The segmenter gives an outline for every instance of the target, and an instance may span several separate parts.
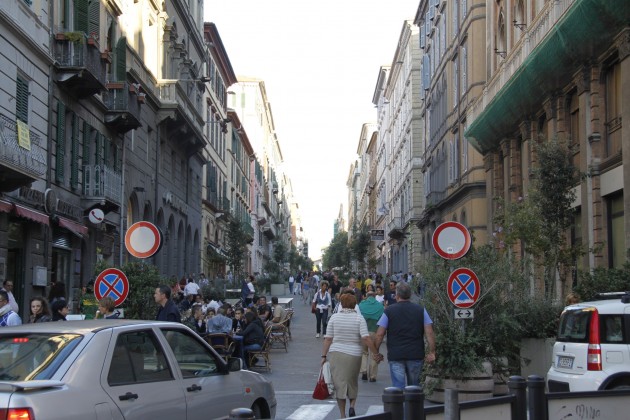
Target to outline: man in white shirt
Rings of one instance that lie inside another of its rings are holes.
[[[17,313],[13,311],[9,303],[9,299],[6,290],[0,290],[0,327],[13,326],[21,325],[22,323],[21,319]]]
[[[294,288],[295,280],[294,276],[291,274],[289,278],[289,288],[290,294],[295,294]]]
[[[187,283],[184,289],[184,296],[195,295],[199,294],[199,289],[200,289],[199,285],[196,284],[192,278],[189,278]]]
[[[3,288],[0,290],[3,290],[7,292],[8,297],[11,308],[16,314],[19,313],[19,307],[16,301],[12,292],[13,288],[13,281],[9,280],[5,280],[3,283]]]

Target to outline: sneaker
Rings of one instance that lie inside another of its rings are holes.
[[[362,373],[362,377],[360,378],[364,381],[367,381],[368,380],[367,373]]]
[[[320,335],[318,332],[316,335],[316,338],[319,338],[320,336]]]
[[[353,417],[356,416],[355,409],[352,407],[350,407],[349,410],[349,417]]]

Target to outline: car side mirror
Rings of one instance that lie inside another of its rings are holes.
[[[228,371],[231,372],[236,372],[242,370],[242,368],[243,362],[241,358],[235,357],[229,357],[227,362],[228,366]]]

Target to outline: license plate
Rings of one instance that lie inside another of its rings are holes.
[[[559,356],[558,359],[558,363],[557,363],[559,368],[564,368],[571,369],[573,364],[574,358],[572,357],[563,356]]]

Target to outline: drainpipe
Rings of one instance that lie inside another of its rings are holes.
[[[120,209],[120,215],[119,219],[120,223],[119,228],[119,264],[122,268],[123,261],[124,243],[125,231],[124,227],[125,204],[125,178],[126,156],[126,147],[125,136],[123,133],[122,138],[122,145],[121,184],[121,193],[120,198],[121,202]]]
[[[592,176],[586,176],[586,199],[587,215],[586,219],[587,223],[588,245],[589,250],[588,255],[589,271],[592,272],[595,267],[595,256],[593,251],[594,245],[593,207]],[[592,150],[590,138],[593,134],[591,125],[587,124],[586,142],[586,155],[587,169],[589,172],[592,168]],[[591,91],[589,90],[585,92],[585,100],[586,104],[585,109],[585,121],[591,121]]]
[[[54,61],[49,64],[48,79],[48,113],[47,136],[47,163],[45,185],[47,190],[51,186],[52,172],[51,166],[52,162],[52,131],[53,109],[53,79],[52,81]],[[49,263],[49,247],[51,238],[51,227],[44,227],[44,245],[43,255],[45,266],[48,267]],[[49,34],[49,52],[53,58],[52,49],[53,51],[53,34],[52,30],[54,23],[54,2],[49,2],[49,15],[48,24],[50,29]]]

